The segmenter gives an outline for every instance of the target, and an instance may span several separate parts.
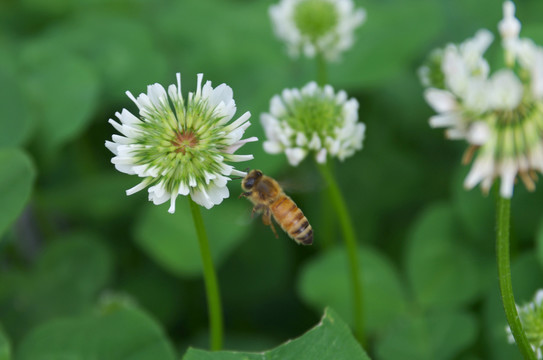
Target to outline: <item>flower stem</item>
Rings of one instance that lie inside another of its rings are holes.
[[[223,318],[222,311],[219,288],[216,273],[213,264],[208,240],[200,210],[199,206],[188,196],[189,201],[199,243],[202,260],[205,286],[206,290],[210,328],[210,346],[211,350],[221,350],[223,341]]]
[[[360,270],[357,253],[357,242],[353,225],[347,206],[336,181],[328,164],[318,164],[319,169],[328,186],[331,199],[339,220],[345,242],[351,276],[352,295],[353,295],[352,301],[355,326],[355,335],[362,344],[364,343],[364,327],[362,293],[360,278]]]
[[[321,195],[321,215],[319,225],[319,231],[322,235],[323,242],[320,244],[323,249],[329,249],[333,244],[333,237],[334,229],[337,223],[335,216],[330,216],[326,210],[332,207],[332,201],[329,193],[323,193]],[[322,53],[318,52],[316,55],[316,76],[318,85],[322,87],[327,84],[327,76],[326,61]]]
[[[317,77],[317,84],[322,87],[323,86],[327,84],[327,74],[326,61],[322,53],[318,52],[316,55]]]
[[[496,247],[499,283],[500,290],[505,314],[516,343],[521,353],[525,359],[535,360],[536,358],[527,339],[521,324],[516,307],[512,286],[510,264],[509,241],[510,215],[510,199],[506,199],[499,195],[496,203],[497,209],[497,214],[496,218],[497,224],[497,236]]]

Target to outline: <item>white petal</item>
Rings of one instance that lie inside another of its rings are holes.
[[[182,181],[179,185],[178,194],[183,195],[185,196],[189,194],[190,190],[190,188],[183,182]]]
[[[165,189],[162,184],[163,183],[159,183],[159,184],[149,187],[148,191],[149,193],[149,200],[153,202],[156,205],[162,204],[170,199],[170,195]]]
[[[502,197],[507,198],[511,198],[513,194],[514,182],[516,175],[518,170],[515,164],[512,160],[505,160],[501,168],[501,176],[500,193]]]
[[[322,148],[322,149],[318,151],[316,155],[316,159],[317,163],[323,164],[326,163],[327,152],[326,148]]]
[[[217,205],[221,203],[224,199],[229,197],[229,192],[228,187],[224,186],[219,186],[215,185],[209,187],[207,192],[210,200],[213,204]]]
[[[466,138],[471,144],[476,145],[481,145],[485,144],[490,137],[490,130],[486,122],[479,121],[471,125],[467,134]]]
[[[192,200],[196,203],[208,209],[210,209],[214,205],[212,201],[210,200],[208,195],[204,189],[193,189],[190,195]]]
[[[308,145],[308,147],[309,149],[318,150],[322,147],[322,143],[320,138],[316,132],[314,132],[312,136],[311,140]]]
[[[304,149],[298,148],[289,148],[285,150],[285,153],[289,162],[292,166],[297,166],[305,157],[307,153]]]
[[[464,139],[465,137],[465,132],[458,129],[448,129],[445,131],[445,135],[447,139],[455,140]]]
[[[140,191],[141,190],[145,188],[148,185],[149,181],[145,180],[135,186],[125,191],[128,196]]]
[[[429,88],[424,91],[424,97],[428,104],[438,113],[454,111],[458,108],[458,104],[454,95],[448,91],[434,88]]]
[[[117,112],[115,114],[120,121],[124,124],[133,125],[141,124],[143,122],[139,119],[129,111],[128,110],[123,108],[123,109],[121,113]]]
[[[175,212],[176,203],[177,193],[172,193],[170,199],[171,204],[170,205],[170,209],[169,207],[168,211],[170,214],[176,213]]]
[[[197,86],[196,90],[195,99],[197,101],[201,98],[202,90],[201,84],[202,84],[203,77],[203,73],[199,73],[198,75],[197,73]]]
[[[250,118],[251,114],[251,113],[247,111],[236,120],[227,126],[225,127],[226,131],[232,131],[242,126]]]
[[[274,141],[265,141],[263,144],[263,148],[266,153],[273,154],[277,154],[282,152],[283,151],[283,147],[281,143]]]
[[[485,178],[492,178],[494,164],[490,157],[478,157],[475,161],[464,182],[464,187],[469,190],[475,186]]]
[[[255,157],[251,154],[249,155],[230,155],[229,160],[233,162],[240,162],[252,160]]]
[[[298,132],[296,136],[296,145],[298,146],[302,146],[306,144],[307,142],[307,138],[304,133],[300,132]]]
[[[232,154],[245,144],[249,142],[253,142],[258,141],[258,138],[256,137],[251,137],[246,139],[240,140],[223,150],[225,153]]]
[[[519,20],[515,16],[515,7],[514,3],[510,1],[503,2],[503,19],[499,22],[498,27],[500,33],[503,39],[515,38],[519,35],[521,28],[521,24]]]
[[[110,141],[106,141],[105,144],[106,148],[108,148],[113,154],[117,155],[118,153],[117,149],[119,145],[119,144]]]
[[[151,102],[154,106],[156,109],[162,108],[164,103],[167,102],[167,94],[164,88],[161,84],[157,83],[148,86],[148,95]]]
[[[534,297],[534,302],[539,308],[542,305],[543,301],[543,289],[539,289],[536,293]]]
[[[495,73],[490,80],[490,98],[489,100],[492,107],[499,110],[512,110],[518,106],[522,99],[523,93],[523,85],[516,75],[510,69],[503,69]]]
[[[454,112],[447,112],[449,113],[444,113],[430,117],[429,123],[432,128],[449,127],[456,127],[460,125],[461,118],[458,113]]]

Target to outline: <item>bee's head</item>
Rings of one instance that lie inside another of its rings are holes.
[[[261,171],[259,170],[251,170],[245,177],[242,181],[242,189],[245,191],[250,191],[260,179],[263,175]]]

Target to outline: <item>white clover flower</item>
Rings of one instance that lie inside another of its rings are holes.
[[[169,200],[171,204],[168,211],[174,214],[177,195],[190,195],[193,201],[209,209],[230,195],[226,185],[230,175],[242,176],[246,175],[226,163],[251,160],[253,155],[235,155],[234,152],[246,143],[258,140],[254,137],[241,139],[249,124],[250,113],[246,112],[235,121],[230,122],[236,111],[236,107],[231,88],[224,83],[214,88],[209,80],[202,86],[203,73],[197,75],[197,88],[195,93],[189,92],[187,102],[183,98],[181,92],[181,76],[177,73],[177,85],[170,85],[167,91],[159,84],[148,85],[147,94],[143,93],[136,98],[127,90],[127,94],[137,106],[139,110],[139,119],[126,109],[116,113],[120,123],[110,119],[109,121],[123,136],[113,134],[112,141],[106,141],[106,147],[115,155],[111,161],[120,172],[141,176],[144,180],[126,192],[130,195],[148,187],[149,200],[156,204],[161,204]]]
[[[352,0],[282,0],[277,4],[271,6],[269,11],[275,33],[282,40],[286,42],[288,51],[291,56],[297,57],[301,52],[310,59],[320,52],[327,60],[337,60],[340,53],[350,48],[354,40],[353,31],[365,21],[366,13],[364,9],[355,9]]]
[[[261,122],[264,128],[267,140],[263,144],[265,151],[272,154],[284,152],[290,164],[296,167],[308,154],[312,153],[318,163],[325,163],[328,156],[337,157],[342,161],[355,153],[355,151],[361,149],[365,131],[365,124],[358,121],[358,102],[355,98],[348,99],[346,94],[343,90],[336,93],[330,85],[320,87],[314,82],[310,82],[301,89],[284,89],[281,96],[275,95],[270,102],[270,112],[261,114]]]
[[[543,290],[539,289],[536,293],[532,302],[528,303],[521,307],[517,305],[517,309],[520,321],[525,332],[527,339],[536,355],[537,359],[543,359],[542,349],[543,345]],[[506,326],[506,333],[508,338],[508,342],[512,344],[516,342],[509,326]]]
[[[518,38],[522,24],[514,17],[514,4],[507,1],[503,6],[505,18],[498,24],[508,67],[491,73],[488,63],[483,56],[492,41],[492,34],[487,30],[480,30],[474,37],[458,45],[449,44],[444,49],[432,52],[427,65],[418,71],[425,89],[424,97],[437,114],[430,118],[431,127],[446,127],[446,136],[451,139],[464,139],[471,145],[463,159],[468,163],[475,154],[475,159],[464,184],[468,189],[480,184],[487,193],[496,178],[501,178],[500,193],[505,198],[511,198],[517,175],[529,190],[534,190],[536,172],[543,172],[543,49],[529,39]]]

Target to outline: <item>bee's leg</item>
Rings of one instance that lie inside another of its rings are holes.
[[[264,212],[262,218],[264,225],[269,226],[270,226],[276,238],[278,238],[278,235],[272,221],[271,216],[271,212],[268,207]]]
[[[266,207],[267,206],[265,206],[261,204],[258,204],[254,206],[252,210],[251,217],[254,217],[254,214],[257,213],[263,212]]]
[[[239,196],[238,198],[245,197],[247,197],[251,195],[253,193],[249,192],[242,192]]]

